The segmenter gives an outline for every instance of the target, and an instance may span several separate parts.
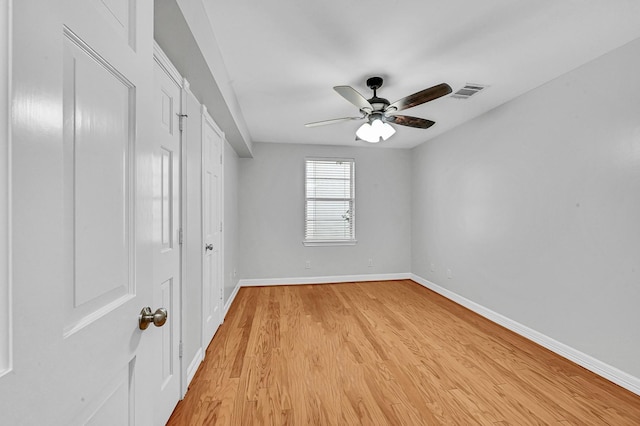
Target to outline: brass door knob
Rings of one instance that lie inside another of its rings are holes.
[[[146,307],[141,310],[139,317],[139,329],[143,330],[147,329],[150,323],[152,323],[157,327],[163,326],[166,322],[168,314],[166,308],[159,308],[154,312],[152,312],[150,307]]]

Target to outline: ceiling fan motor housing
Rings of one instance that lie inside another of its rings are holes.
[[[376,92],[383,84],[383,79],[380,77],[372,77],[367,79],[366,84],[374,93],[372,98],[368,99],[368,101],[374,109],[374,111],[384,111],[390,103],[387,99],[378,97]]]

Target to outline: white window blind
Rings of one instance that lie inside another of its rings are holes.
[[[351,159],[323,159],[307,158],[306,162],[305,185],[305,244],[342,243],[355,243],[355,161]]]

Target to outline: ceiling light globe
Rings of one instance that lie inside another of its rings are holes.
[[[367,122],[362,125],[356,132],[356,136],[360,139],[370,143],[378,143],[380,140],[380,135],[376,132],[371,124]],[[373,121],[379,121],[378,119]]]
[[[384,122],[386,123],[382,123],[382,126],[380,127],[379,134],[385,142],[389,137],[390,137],[396,132],[394,128],[388,123]]]

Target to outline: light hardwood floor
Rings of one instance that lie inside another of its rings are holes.
[[[541,424],[574,425],[640,425],[640,397],[501,327],[409,280],[381,282],[242,288],[213,340],[184,400],[179,402],[168,425],[434,425],[443,424],[518,425]]]

